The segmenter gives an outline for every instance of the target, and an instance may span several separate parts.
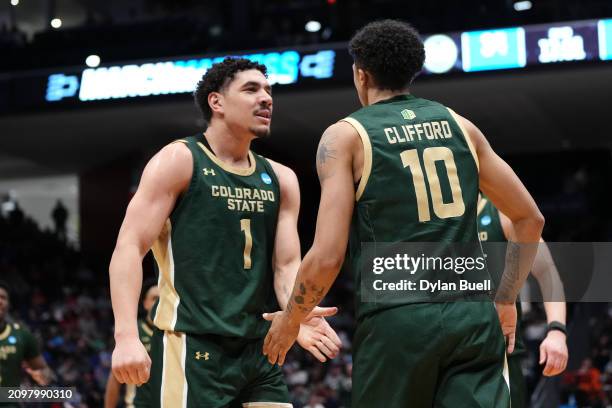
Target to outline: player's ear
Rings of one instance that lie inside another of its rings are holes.
[[[359,83],[359,84],[363,89],[367,89],[371,84],[371,78],[370,74],[366,71],[360,68],[357,68],[357,79]]]
[[[208,103],[213,113],[215,112],[220,114],[224,113],[224,103],[223,96],[221,93],[215,92],[211,92],[208,96]]]

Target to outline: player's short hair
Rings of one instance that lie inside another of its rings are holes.
[[[375,84],[379,89],[398,90],[406,89],[422,69],[425,59],[425,52],[423,43],[417,30],[407,23],[397,20],[386,19],[369,23],[356,32],[349,42],[349,52],[353,59],[356,67],[365,70],[373,77]]]
[[[0,280],[0,288],[4,289],[6,292],[9,299],[9,301],[11,297],[10,288],[10,287],[6,281]]]
[[[236,73],[253,69],[258,70],[267,77],[267,69],[265,65],[243,58],[227,57],[222,61],[213,65],[206,72],[202,78],[198,83],[194,93],[194,97],[196,104],[200,109],[205,119],[209,124],[212,116],[212,111],[208,103],[208,97],[211,92],[220,92],[231,83]]]

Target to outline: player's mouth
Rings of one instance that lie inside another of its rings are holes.
[[[262,109],[255,112],[255,116],[263,122],[267,124],[270,124],[271,118],[271,110],[267,109]]]

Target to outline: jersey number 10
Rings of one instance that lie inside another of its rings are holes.
[[[418,217],[420,222],[426,222],[431,220],[429,205],[429,194],[431,198],[435,215],[439,218],[447,218],[460,216],[464,214],[465,210],[465,205],[463,201],[461,188],[457,173],[457,169],[452,151],[446,147],[430,147],[423,150],[422,156],[429,188],[427,188],[423,171],[419,158],[417,149],[404,150],[400,155],[404,168],[408,167],[411,171],[417,202]],[[452,202],[448,203],[443,202],[441,186],[435,163],[438,161],[443,161],[445,167],[452,193]]]

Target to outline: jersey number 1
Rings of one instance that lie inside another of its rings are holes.
[[[251,225],[251,219],[241,219],[240,221],[241,231],[243,231],[245,235],[245,242],[243,254],[244,264],[244,269],[251,269],[252,264],[251,255],[252,244]]]
[[[434,213],[440,218],[449,218],[463,215],[465,211],[465,205],[462,198],[461,188],[457,173],[457,169],[452,151],[446,147],[430,147],[423,150],[423,161],[428,181],[430,194],[432,199]],[[411,172],[417,201],[418,218],[420,222],[425,222],[430,221],[429,198],[424,176],[417,150],[411,149],[402,152],[400,155],[404,168],[409,167]],[[448,203],[444,203],[442,197],[442,191],[435,163],[441,160],[444,164],[452,192],[452,202]]]

